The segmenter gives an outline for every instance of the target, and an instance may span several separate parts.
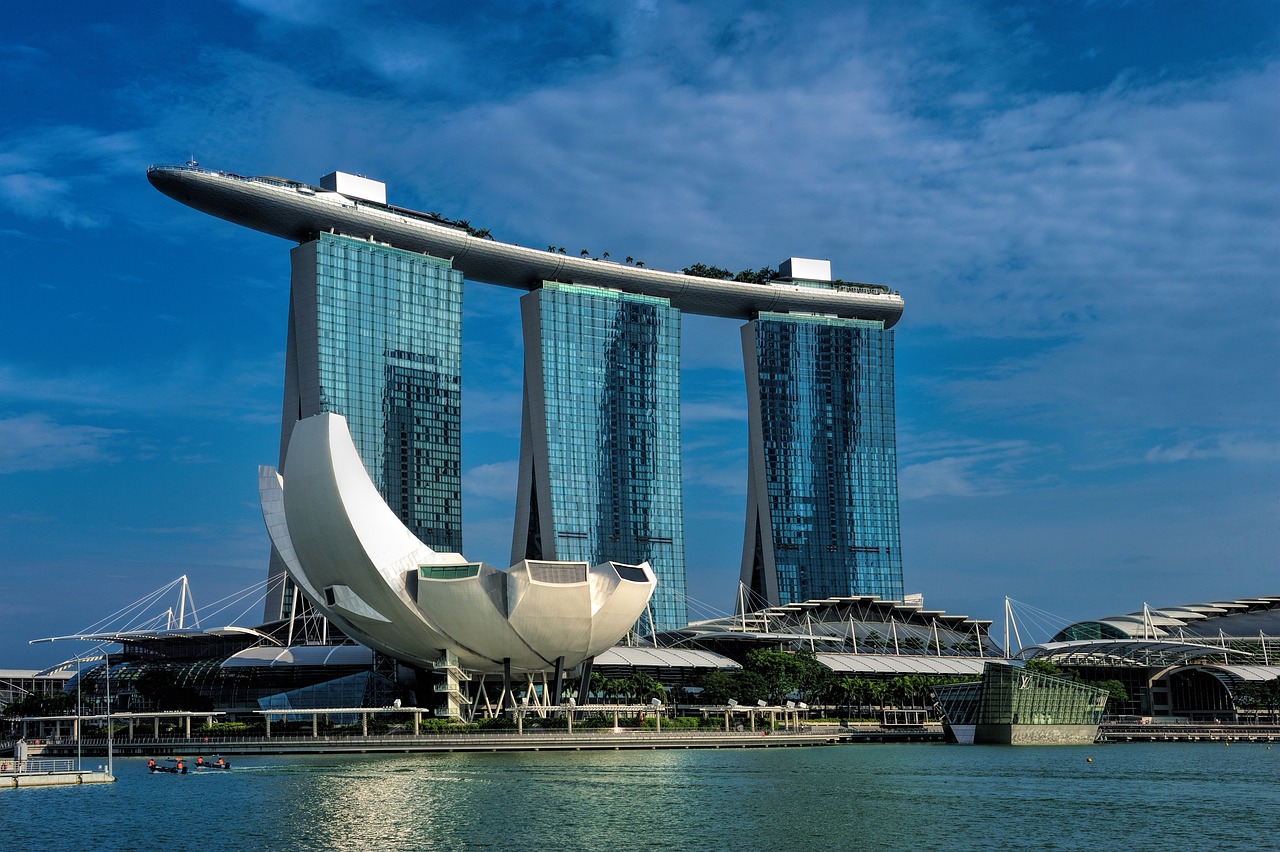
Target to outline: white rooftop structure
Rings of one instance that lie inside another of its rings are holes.
[[[573,256],[499,242],[472,234],[464,227],[421,212],[384,204],[385,185],[339,171],[325,177],[320,186],[272,177],[249,177],[227,172],[209,171],[192,164],[153,166],[147,172],[148,180],[161,192],[196,209],[249,228],[302,243],[322,232],[338,233],[450,260],[468,279],[531,291],[547,281],[581,284],[665,298],[683,312],[748,319],[761,312],[792,312],[883,321],[890,328],[903,312],[903,297],[882,285],[831,281],[830,261],[795,258],[783,263],[783,279],[764,284],[705,278],[615,262]],[[832,282],[827,286],[815,286],[813,282]],[[788,273],[801,284],[785,278]]]

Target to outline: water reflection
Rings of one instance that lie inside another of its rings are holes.
[[[138,849],[203,844],[214,848],[436,850],[499,849],[624,850],[662,848],[719,850],[884,848],[941,849],[991,847],[1055,849],[1145,847],[1134,838],[1161,838],[1163,848],[1196,848],[1212,835],[1214,848],[1258,848],[1272,838],[1274,813],[1280,812],[1279,749],[1267,751],[1264,745],[1136,744],[1080,747],[952,747],[937,745],[868,745],[802,749],[236,758],[232,772],[184,776],[150,776],[142,759],[117,760],[117,784],[0,792],[0,848]]]

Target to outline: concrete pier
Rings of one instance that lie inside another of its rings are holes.
[[[14,789],[22,787],[72,786],[84,784],[112,783],[117,779],[102,768],[95,770],[86,770],[74,767],[74,760],[28,760],[22,761],[0,759],[0,789]]]

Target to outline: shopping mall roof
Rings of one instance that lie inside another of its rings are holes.
[[[1250,652],[1232,648],[1199,643],[1174,641],[1129,639],[1102,639],[1096,640],[1058,641],[1026,647],[1020,653],[1025,659],[1044,659],[1060,666],[1134,667],[1159,668],[1215,657],[1230,657],[1247,659],[1253,656]]]
[[[1199,639],[1247,637],[1255,638],[1262,634],[1280,637],[1280,596],[1263,596],[1254,598],[1220,600],[1159,608],[1147,607],[1134,612],[1074,623],[1053,636],[1052,642],[1106,639],[1174,640],[1193,643]]]
[[[196,641],[214,639],[240,639],[279,645],[279,640],[259,629],[233,626],[213,628],[185,628],[114,631],[42,638],[30,640],[31,644],[56,641],[77,640],[102,643],[137,644],[168,642]]]
[[[674,668],[740,669],[741,665],[725,656],[711,652],[687,648],[672,648],[615,646],[595,656],[593,665],[602,667],[609,666],[620,666]]]
[[[815,656],[820,664],[838,674],[905,675],[980,676],[984,666],[992,658],[970,657],[820,653]]]
[[[720,639],[748,640],[761,642],[796,641],[818,644],[880,642],[901,652],[908,643],[933,648],[976,636],[987,642],[990,620],[971,619],[963,615],[949,615],[940,610],[925,610],[921,605],[881,599],[876,596],[838,596],[769,607],[747,613],[694,622],[685,627],[663,634],[660,638],[666,646]]]
[[[1216,675],[1231,680],[1241,682],[1267,682],[1280,678],[1280,665],[1242,665],[1215,664],[1197,667]]]
[[[369,648],[359,645],[311,645],[286,647],[254,647],[237,652],[222,663],[221,668],[312,666],[370,666],[373,661],[373,653]]]

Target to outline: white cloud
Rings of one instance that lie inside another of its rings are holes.
[[[916,455],[934,455],[938,457],[919,461],[905,460],[899,474],[899,498],[904,501],[940,497],[967,498],[992,496],[1025,489],[1042,483],[1027,480],[1028,471],[1039,471],[1035,476],[1042,479],[1047,451],[1028,442],[1015,440],[990,443],[974,441],[955,441],[931,447],[924,454],[917,450]]]
[[[1280,461],[1280,441],[1237,435],[1227,435],[1195,440],[1182,441],[1174,444],[1155,446],[1148,450],[1144,456],[1145,461],[1155,464],[1174,464],[1187,461],[1218,460],[1245,463],[1275,464]]]
[[[464,500],[480,499],[500,503],[502,508],[510,512],[515,505],[515,498],[518,464],[516,459],[479,465],[468,469],[462,474],[462,481]]]
[[[29,218],[53,218],[68,227],[100,227],[107,222],[102,215],[76,210],[70,184],[38,173],[25,172],[0,175],[0,200],[13,211]]]
[[[0,419],[0,474],[24,471],[52,470],[79,466],[111,459],[111,441],[124,431],[93,426],[60,424],[41,414],[30,414],[7,419]]]

